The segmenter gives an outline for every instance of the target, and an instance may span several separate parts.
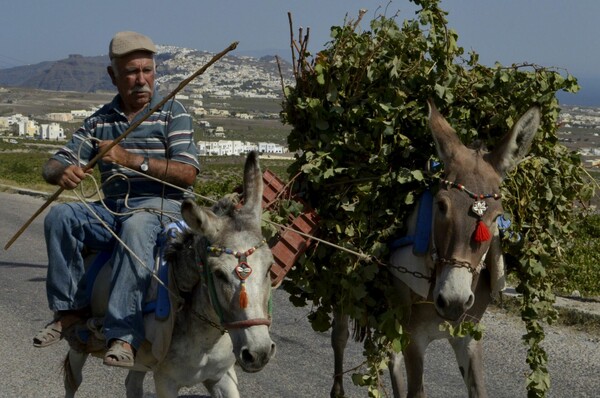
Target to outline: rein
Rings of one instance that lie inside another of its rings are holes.
[[[215,326],[214,322],[210,321],[208,323],[224,332],[231,329],[238,329],[264,325],[269,327],[271,325],[272,303],[272,296],[269,294],[268,309],[269,318],[255,318],[238,321],[224,322],[223,310],[219,303],[212,273],[209,268],[199,259],[197,254],[198,261],[198,265],[202,268],[203,274],[206,279],[210,297],[213,307],[219,318],[220,324]],[[238,264],[235,269],[236,274],[240,281],[240,298],[239,302],[240,308],[247,308],[249,301],[245,286],[246,280],[252,272],[252,268],[247,261],[247,257],[254,253],[257,249],[266,244],[266,240],[263,239],[259,244],[243,252],[235,251],[226,247],[207,246],[207,251],[216,255],[227,254],[238,258]],[[201,319],[206,321],[205,317],[201,317]]]

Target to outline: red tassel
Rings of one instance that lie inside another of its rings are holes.
[[[474,235],[474,240],[477,242],[483,242],[488,240],[492,237],[487,227],[483,221],[479,219]]]
[[[245,286],[245,283],[242,282],[241,285],[240,295],[239,300],[240,308],[245,309],[243,308],[247,308],[248,304],[248,298]]]

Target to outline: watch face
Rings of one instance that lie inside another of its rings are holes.
[[[143,162],[140,166],[140,170],[144,172],[148,171],[149,167],[149,159],[146,157]]]

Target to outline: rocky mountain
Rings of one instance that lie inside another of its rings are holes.
[[[71,55],[66,59],[4,69],[0,69],[0,86],[9,87],[22,87],[58,91],[94,92],[115,90],[105,69],[110,62],[107,55],[90,57]],[[219,93],[225,95],[240,95],[279,96],[281,92],[281,77],[275,56],[267,56],[259,58],[244,56],[227,55],[216,63],[203,74],[189,85],[191,90],[195,88],[205,92]],[[186,48],[158,45],[157,62],[157,80],[162,90],[170,90],[205,64],[215,54]],[[286,84],[290,83],[292,76],[292,65],[287,61],[280,59],[281,74]]]
[[[92,92],[102,90],[113,90],[113,86],[106,72],[106,67],[109,63],[108,56],[85,57],[80,55],[71,55],[66,59],[55,61],[48,61],[37,64],[15,67],[7,69],[0,69],[0,86],[24,87],[47,90],[62,91]]]

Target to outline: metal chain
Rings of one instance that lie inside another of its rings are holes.
[[[392,263],[389,263],[385,266],[396,269],[399,272],[405,274],[409,274],[417,278],[429,280],[431,283],[434,279],[434,276],[430,276],[426,275],[421,272],[417,271],[412,271],[403,266],[391,264]]]
[[[466,261],[462,261],[451,259],[440,258],[435,262],[441,263],[444,265],[448,265],[457,268],[466,268],[471,274],[475,274],[479,272],[482,266],[481,262],[476,268],[472,268],[470,263]]]
[[[375,258],[373,258],[379,265],[395,269],[400,273],[405,274],[409,274],[417,278],[421,279],[425,279],[432,283],[435,279],[434,275],[429,276],[419,271],[412,271],[405,267],[400,265],[396,265],[388,262],[382,262]],[[452,266],[458,268],[466,268],[471,274],[475,274],[479,272],[483,264],[480,264],[476,269],[472,268],[470,263],[466,261],[462,261],[450,259],[440,258],[435,260],[435,264],[440,263],[444,265]]]
[[[371,257],[371,261],[372,260],[381,266],[382,266],[395,269],[401,273],[405,274],[409,274],[417,278],[424,279],[431,281],[433,281],[433,276],[428,276],[418,271],[414,271],[407,269],[407,268],[400,265],[395,265],[388,262],[383,262],[378,259],[374,257]]]

